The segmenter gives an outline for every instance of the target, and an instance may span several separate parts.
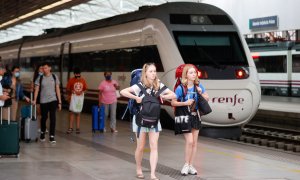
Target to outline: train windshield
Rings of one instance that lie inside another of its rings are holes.
[[[197,65],[206,66],[230,66],[235,65],[244,66],[248,66],[248,64],[243,47],[237,34],[238,33],[228,32],[173,32],[180,52],[185,63],[189,63]]]

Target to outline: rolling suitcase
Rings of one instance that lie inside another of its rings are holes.
[[[23,107],[22,106],[21,113],[21,140],[23,140],[28,143],[32,141],[38,142],[38,131],[37,133],[38,127],[36,115],[36,104],[33,109],[33,105],[28,105]],[[33,110],[34,112],[34,117],[33,114]],[[29,114],[28,112],[29,110]]]
[[[100,132],[104,132],[105,131],[104,127],[105,129],[105,107],[103,104],[102,106],[98,107],[100,106],[93,106],[92,109],[92,130],[94,134],[98,129]]]
[[[19,148],[20,150],[19,141],[19,126],[17,121],[10,121],[10,107],[8,107],[8,120],[3,120],[2,117],[3,113],[2,112],[2,106],[1,109],[1,113],[0,132],[0,155],[14,155],[17,157],[19,157]]]

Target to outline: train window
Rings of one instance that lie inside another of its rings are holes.
[[[287,72],[286,56],[259,56],[254,59],[254,61],[256,65],[257,71],[260,73],[282,73]]]
[[[156,64],[158,72],[162,72],[163,68],[157,47],[155,46],[146,46],[142,47],[134,47],[128,48],[97,51],[80,53],[72,54],[72,58],[73,66],[77,66],[82,68],[82,71],[99,72],[107,71],[120,72],[127,72],[137,68],[142,68],[143,64],[149,62],[153,62]]]
[[[237,65],[248,66],[247,58],[246,57],[241,43],[237,34],[229,32],[223,33],[225,32],[174,32],[175,37],[177,45],[185,63],[189,63],[199,65]]]
[[[59,56],[42,56],[40,57],[28,57],[21,59],[21,66],[23,70],[32,71],[34,71],[33,67],[36,67],[44,63],[45,62],[47,62],[51,64],[51,71],[56,72],[58,72],[60,70],[59,67]]]
[[[298,72],[299,74],[300,70],[300,55],[293,55],[292,60],[292,72]]]
[[[4,59],[6,60],[2,60],[4,66],[8,69],[12,69],[12,66],[17,65],[18,65],[18,59]]]

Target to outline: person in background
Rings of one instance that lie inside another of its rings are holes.
[[[87,87],[87,85],[85,80],[82,76],[81,78],[81,72],[79,68],[74,68],[74,77],[70,79],[69,80],[67,84],[66,91],[67,89],[68,99],[68,100],[70,104],[72,94],[73,95],[81,95],[86,91]],[[67,131],[67,134],[69,134],[73,132],[73,128],[74,114],[76,117],[76,134],[80,134],[80,112],[78,113],[70,111],[69,115],[69,127]]]
[[[145,179],[142,170],[142,164],[143,154],[145,146],[147,133],[149,137],[150,151],[150,158],[151,180],[160,180],[157,178],[155,173],[158,160],[158,145],[159,133],[162,129],[160,121],[159,121],[157,126],[153,128],[142,127],[138,127],[136,123],[136,116],[134,114],[132,124],[133,130],[136,134],[136,138],[137,146],[135,151],[136,169],[136,179]],[[156,67],[154,63],[148,63],[143,65],[141,80],[141,85],[146,88],[146,92],[150,94],[153,90],[155,95],[158,91],[158,90],[164,86],[164,84],[160,82],[157,76]],[[123,89],[120,94],[131,99],[135,99],[137,103],[141,103],[144,96],[145,95],[139,96],[141,89],[136,85]],[[174,93],[167,88],[161,93],[160,98],[164,100],[167,99],[172,99],[176,97]]]
[[[43,75],[43,67],[42,65],[38,65],[35,70],[34,73],[32,82],[31,86],[32,90],[31,91],[34,95],[34,89],[35,91],[34,86],[35,86],[34,84],[38,77],[44,76]],[[40,120],[41,116],[40,103],[40,94],[39,92],[37,99],[36,105],[37,117],[36,117],[38,121],[39,130],[37,131],[39,132],[41,131],[40,127],[41,122]],[[46,128],[46,133],[48,133],[48,131]]]
[[[16,121],[17,120],[17,116],[18,104],[19,100],[25,100],[26,102],[30,102],[30,99],[24,95],[24,91],[23,86],[21,83],[20,76],[20,67],[18,66],[13,66],[12,70],[11,71],[11,83],[10,90],[12,91],[11,95],[12,93],[11,99],[12,97],[11,111],[10,115],[12,120]],[[7,118],[8,114],[8,108],[4,108],[3,111],[3,118]]]
[[[119,86],[116,80],[112,80],[112,73],[110,72],[104,72],[104,74],[105,80],[104,80],[100,83],[98,88],[99,90],[99,106],[104,105],[105,107],[105,119],[106,121],[108,117],[108,113],[110,113],[110,129],[112,133],[114,133],[118,132],[116,129],[116,115],[117,103],[117,99],[116,90],[119,89]]]
[[[191,119],[191,132],[184,133],[185,141],[185,163],[180,173],[185,176],[189,174],[193,175],[197,175],[197,171],[194,167],[193,164],[197,151],[197,145],[199,133],[201,126],[200,115],[197,111],[199,106],[195,103],[198,99],[196,92],[197,90],[199,94],[203,96],[207,101],[209,97],[204,87],[200,82],[198,78],[196,69],[193,65],[187,64],[183,69],[181,82],[181,86],[178,86],[175,91],[177,97],[171,101],[172,106],[188,106],[194,118]],[[177,101],[181,99],[183,101]]]
[[[3,92],[2,84],[0,82],[0,106],[1,108],[4,104],[4,101],[10,98],[10,97],[7,92]],[[4,69],[1,65],[0,68],[0,81],[1,81],[5,72],[5,67]]]
[[[49,140],[52,144],[56,143],[55,137],[56,115],[56,111],[57,107],[60,111],[61,109],[61,95],[59,85],[60,83],[58,77],[54,74],[51,73],[51,65],[47,62],[46,61],[43,65],[43,69],[44,73],[43,76],[38,77],[35,82],[35,88],[34,99],[32,103],[34,105],[35,105],[37,101],[38,94],[40,91],[40,96],[41,120],[41,126],[40,141],[43,142],[45,141],[46,122],[48,118],[48,112],[50,115],[50,127]]]

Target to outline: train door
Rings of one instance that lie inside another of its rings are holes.
[[[69,42],[65,42],[61,44],[60,50],[60,54],[59,71],[59,79],[61,83],[60,84],[60,89],[62,93],[62,96],[63,104],[66,104],[66,88],[65,88],[69,78],[70,78],[70,74],[72,70],[71,55],[71,43]]]
[[[256,65],[257,70],[259,74],[260,83],[261,85],[262,95],[281,96],[288,96],[290,87],[289,84],[290,77],[288,72],[290,71],[289,64],[290,66],[290,60],[287,60],[290,58],[289,53],[289,51],[267,51],[263,52],[253,52],[252,55],[254,61]]]
[[[300,51],[297,49],[292,51],[292,63],[291,85],[291,96],[298,97],[300,97]]]

